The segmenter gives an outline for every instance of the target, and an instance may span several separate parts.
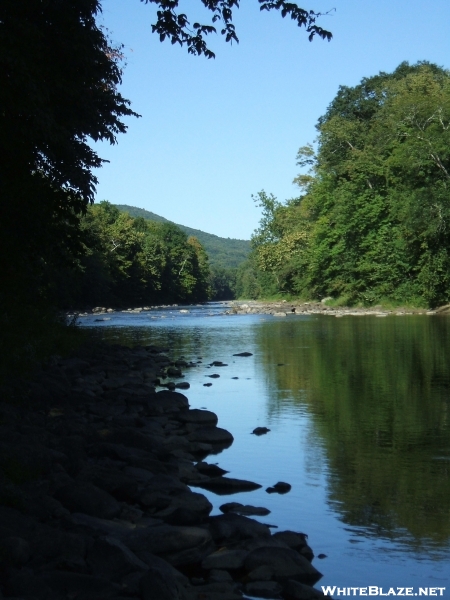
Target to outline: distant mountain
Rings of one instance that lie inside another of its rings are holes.
[[[212,266],[232,267],[236,267],[247,259],[250,251],[250,241],[246,240],[241,240],[221,237],[198,230],[190,228],[180,224],[175,224],[189,236],[196,236],[205,249],[209,257],[209,261]],[[160,222],[170,222],[169,220],[154,213],[141,208],[124,205],[115,205],[118,209],[129,214],[133,217],[142,217],[145,219]]]

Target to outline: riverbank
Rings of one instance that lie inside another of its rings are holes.
[[[320,314],[339,317],[348,316],[363,316],[372,315],[380,317],[391,315],[401,316],[406,315],[424,315],[445,314],[450,312],[450,305],[446,305],[432,310],[428,309],[401,307],[393,309],[384,308],[380,305],[369,307],[337,307],[327,305],[326,301],[318,302],[290,302],[284,301],[278,302],[274,301],[270,302],[258,301],[232,301],[226,314],[263,314],[272,315],[278,317],[283,317],[295,315],[320,315]]]
[[[311,586],[322,576],[311,563],[313,556],[304,533],[276,531],[248,516],[268,513],[262,508],[224,503],[221,515],[210,516],[212,505],[204,495],[190,489],[205,488],[219,495],[262,487],[256,482],[233,479],[217,466],[204,461],[207,456],[220,452],[234,441],[231,433],[219,427],[217,415],[207,410],[190,409],[187,397],[175,389],[189,388],[182,372],[198,364],[199,359],[171,358],[166,350],[152,346],[129,348],[101,344],[82,348],[71,358],[54,357],[33,379],[16,403],[0,403],[0,559],[0,597],[17,598],[99,600],[103,598],[137,598],[156,600],[237,600],[245,594],[257,597],[295,599],[324,597]]]
[[[231,301],[223,301],[216,303],[223,306],[225,315],[260,314],[271,315],[277,317],[283,317],[295,315],[324,315],[340,317],[345,316],[365,316],[369,315],[381,317],[392,315],[398,316],[411,315],[432,315],[439,314],[444,315],[450,313],[450,305],[446,305],[432,309],[405,307],[387,308],[380,305],[369,307],[360,307],[336,306],[328,305],[326,301],[315,302],[261,301],[257,300],[241,301],[237,300]],[[181,308],[178,304],[172,305],[144,306],[124,309],[97,307],[83,311],[68,312],[66,318],[73,319],[86,317],[95,314],[100,322],[110,320],[111,316],[116,313],[135,314],[150,312],[155,310],[166,309],[183,313],[189,313],[189,306]]]

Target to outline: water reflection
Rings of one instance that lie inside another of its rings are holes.
[[[263,323],[255,330],[255,340],[260,352],[261,377],[265,378],[269,390],[268,411],[270,415],[290,413],[295,406],[308,408],[324,446],[329,464],[328,502],[345,523],[362,529],[365,535],[398,539],[418,550],[422,545],[443,546],[450,541],[450,430],[449,425],[450,353],[449,322],[444,319],[407,316],[378,319],[374,317],[337,319],[324,317]]]

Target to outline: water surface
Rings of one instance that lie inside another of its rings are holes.
[[[179,313],[183,307],[159,309],[137,314],[115,313],[108,322],[95,322],[96,316],[83,318],[83,326],[97,327],[98,333],[108,340],[129,344],[155,344],[170,347],[171,357],[202,358],[201,365],[184,373],[191,386],[187,393],[192,408],[206,407],[219,415],[219,425],[232,431],[236,441],[227,451],[207,459],[230,471],[230,476],[251,479],[263,485],[262,490],[225,497],[206,492],[218,515],[220,504],[231,500],[269,508],[272,512],[260,521],[308,534],[314,553],[328,556],[313,563],[324,575],[318,586],[448,587],[444,597],[450,597],[450,318],[434,316],[345,317],[289,315],[286,319],[260,315],[234,316],[224,314],[224,306],[215,304],[201,307],[185,307],[190,313]],[[280,480],[290,482],[293,491],[285,495],[267,494],[264,489]],[[267,426],[272,430],[265,436],[250,435],[255,426]],[[254,355],[243,359],[232,354],[248,350]],[[213,360],[223,361],[228,367],[208,367]],[[207,378],[212,373],[220,374],[220,379]]]

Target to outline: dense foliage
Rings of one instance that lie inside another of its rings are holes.
[[[73,273],[73,286],[61,285],[66,297],[59,301],[77,305],[135,305],[183,302],[195,302],[207,300],[210,294],[208,257],[196,237],[189,237],[173,223],[158,223],[138,218],[134,219],[106,201],[99,204],[89,207],[81,222],[82,237],[84,245],[84,254],[80,260],[78,269]]]
[[[247,259],[251,249],[249,241],[229,238],[224,238],[182,225],[177,223],[176,225],[189,236],[194,236],[199,240],[207,253],[210,265],[222,269],[236,268]],[[163,222],[171,222],[166,219],[152,212],[139,208],[126,205],[115,205],[119,210],[124,211],[134,217],[141,217],[150,221]]]
[[[126,130],[121,118],[133,114],[128,102],[116,91],[121,80],[120,49],[111,47],[104,33],[96,24],[96,17],[100,9],[98,0],[43,2],[36,0],[5,0],[0,6],[0,246],[1,273],[4,293],[24,286],[34,293],[43,291],[53,268],[63,262],[72,262],[75,254],[80,251],[78,215],[92,199],[97,181],[91,169],[101,166],[102,161],[88,143],[88,139],[115,142],[117,134]]]
[[[402,64],[391,74],[382,73],[364,80],[354,88],[342,87],[317,126],[319,132],[317,155],[311,145],[301,148],[298,155],[298,165],[309,170],[294,179],[304,192],[300,197],[281,204],[272,196],[259,192],[257,200],[264,210],[261,225],[252,238],[254,268],[270,276],[269,282],[277,291],[315,298],[331,297],[370,304],[383,300],[429,305],[450,301],[450,73],[430,63]],[[262,294],[267,293],[267,287],[258,278]]]

